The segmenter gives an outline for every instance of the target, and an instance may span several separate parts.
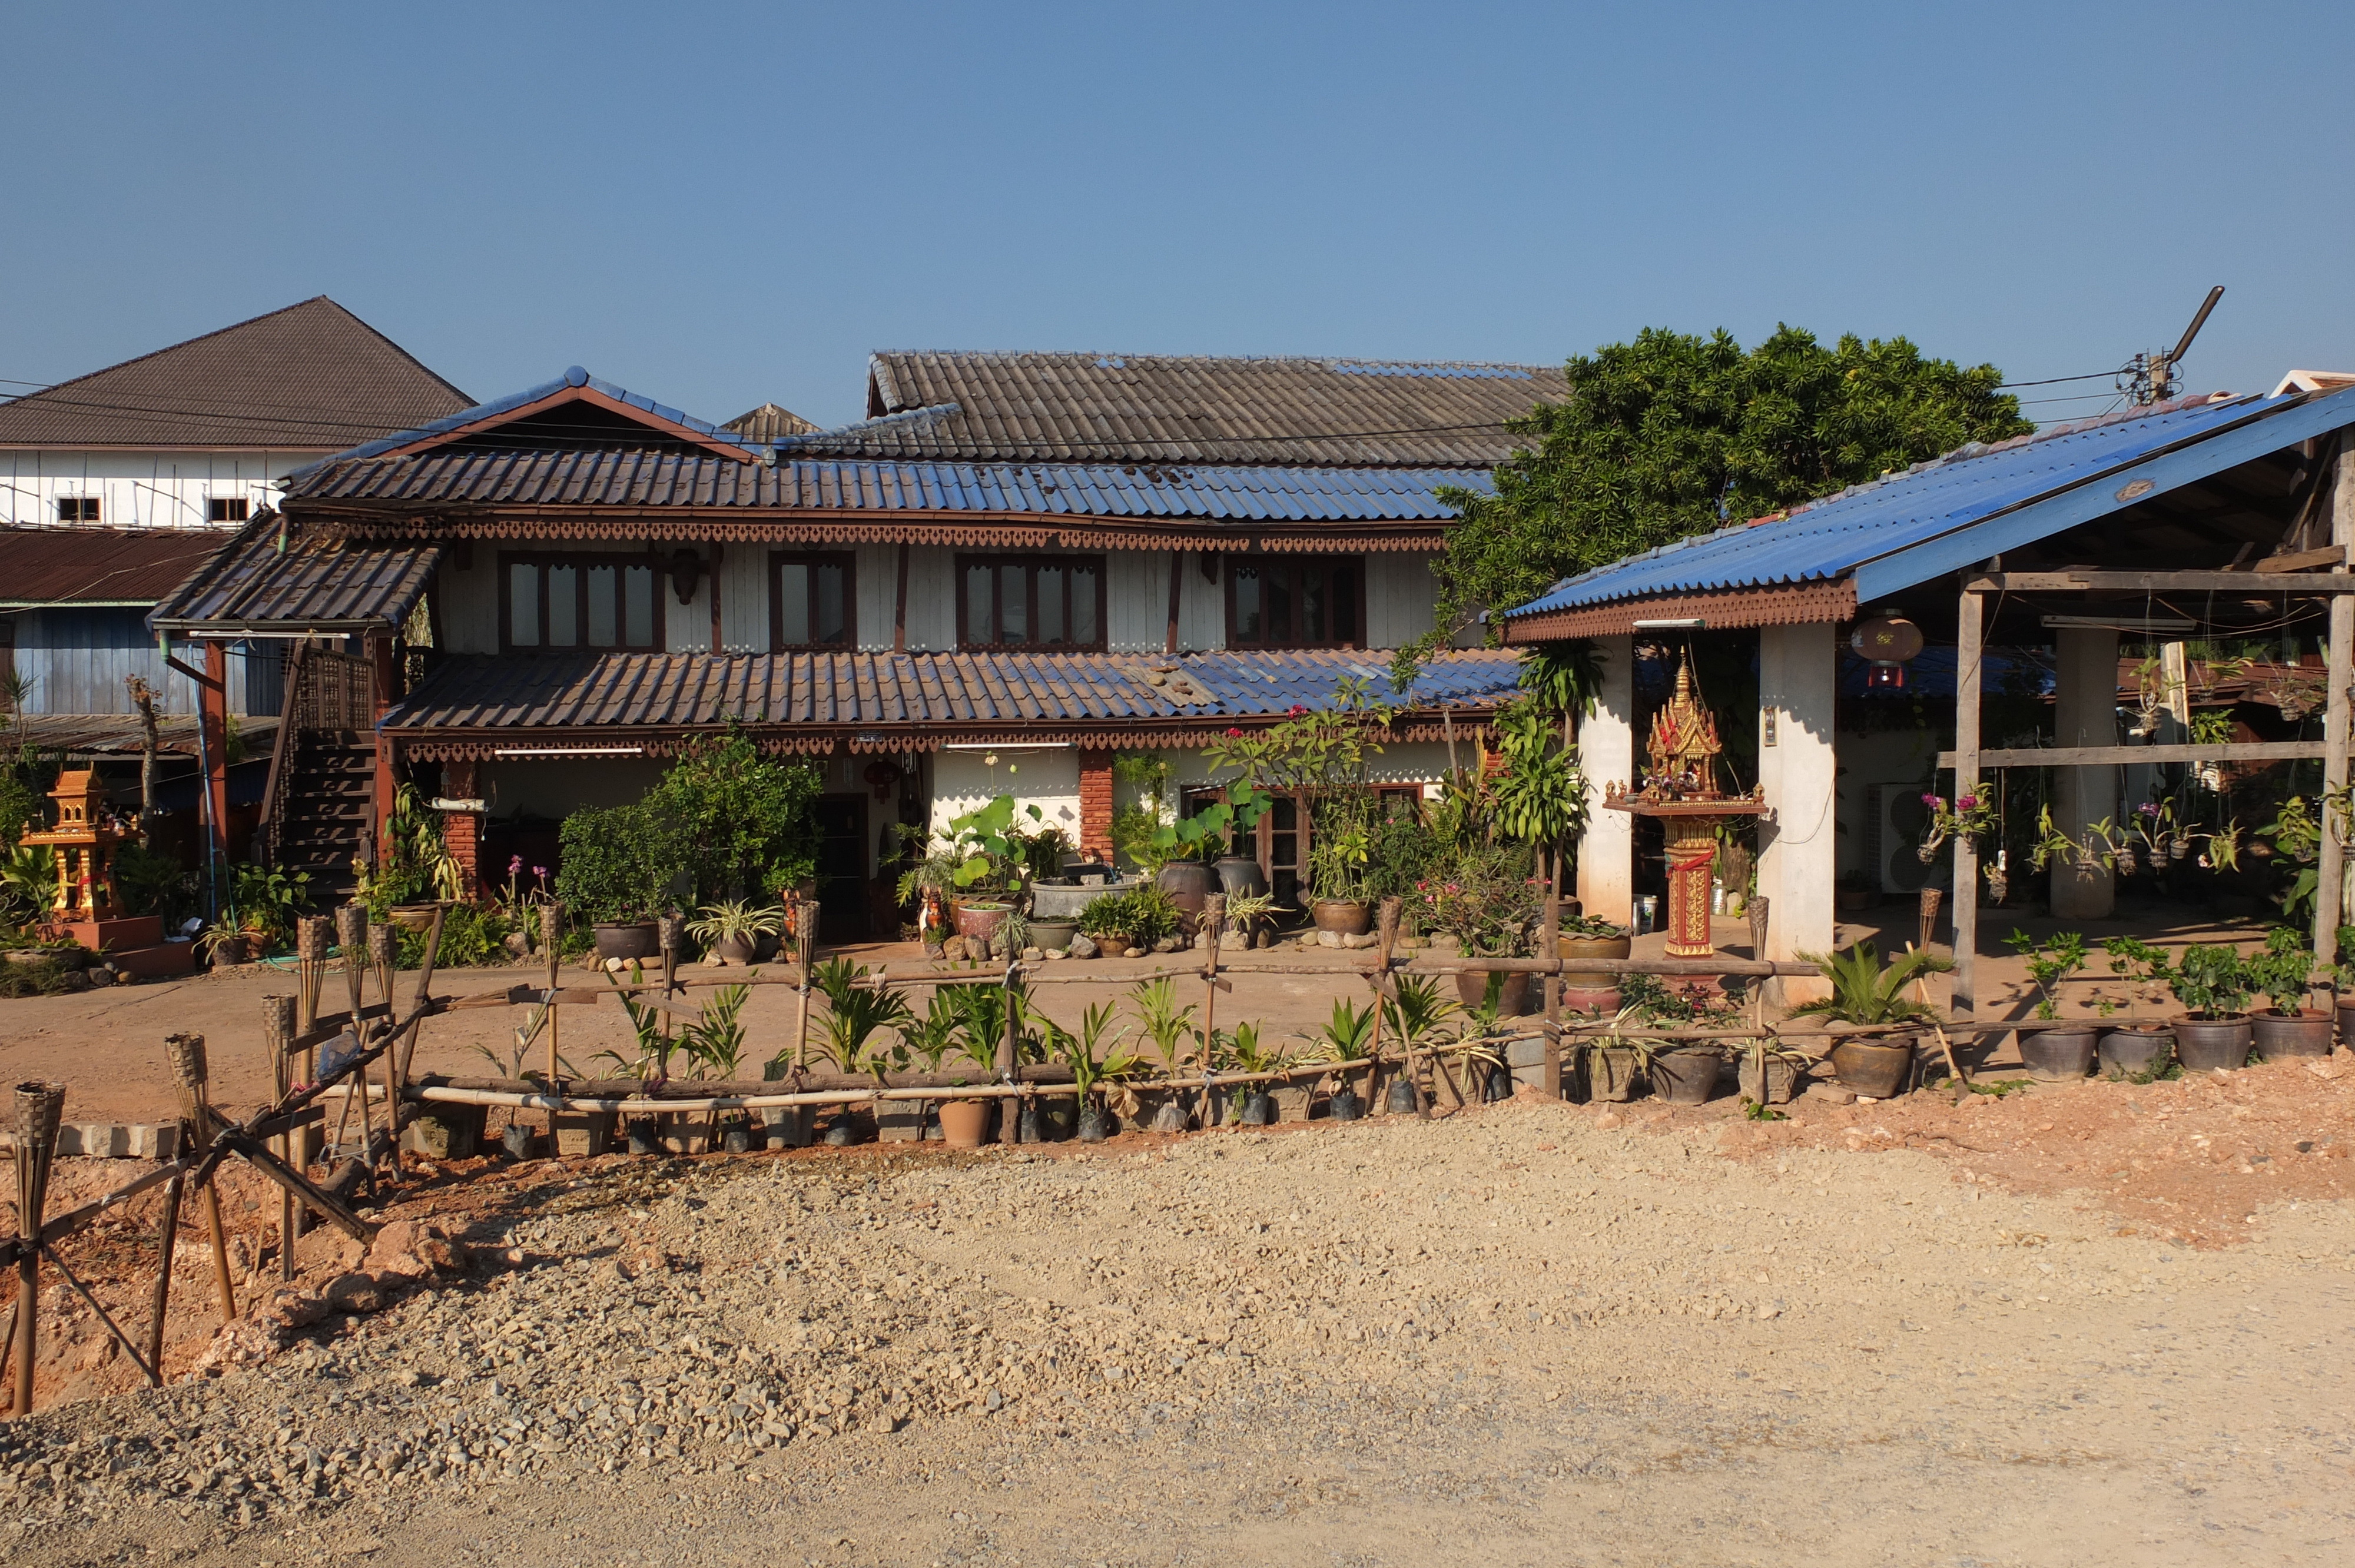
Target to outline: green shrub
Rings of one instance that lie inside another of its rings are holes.
[[[115,889],[126,913],[135,916],[159,916],[169,931],[197,911],[199,901],[196,874],[173,855],[151,850],[134,842],[120,846],[114,863]]]
[[[784,762],[764,756],[741,730],[692,741],[647,797],[646,803],[666,813],[683,835],[682,853],[696,904],[711,904],[787,889],[814,877],[821,836],[814,806],[825,785],[820,768],[806,761]]]
[[[575,919],[604,925],[650,920],[668,906],[675,885],[687,873],[689,849],[687,833],[677,816],[651,795],[644,801],[618,807],[583,809],[566,817],[559,831],[561,856],[556,893]]]

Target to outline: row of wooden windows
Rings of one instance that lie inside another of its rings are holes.
[[[506,651],[574,649],[658,650],[664,647],[665,567],[652,557],[535,552],[502,554],[501,642]],[[1106,563],[1103,555],[975,556],[957,556],[957,643],[966,650],[1102,651],[1107,645]],[[1363,565],[1356,557],[1229,558],[1225,574],[1227,643],[1235,648],[1359,647],[1365,613]],[[780,552],[770,555],[770,633],[773,651],[851,648],[857,638],[855,557],[850,552]]]

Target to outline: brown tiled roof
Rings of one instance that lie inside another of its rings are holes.
[[[879,353],[870,359],[868,421],[790,440],[788,454],[929,458],[978,461],[1492,468],[1517,445],[1504,423],[1567,395],[1560,367],[1485,364],[1041,353]]]
[[[0,404],[0,447],[257,449],[338,450],[465,409],[474,401],[325,295]]]
[[[225,635],[249,630],[350,632],[400,628],[422,596],[441,560],[440,546],[421,543],[370,548],[305,535],[266,510],[223,544],[213,557],[168,593],[147,618],[152,629]]]
[[[765,443],[783,437],[804,435],[816,431],[819,427],[773,402],[767,402],[725,423],[722,428],[757,443]]]
[[[16,607],[60,604],[147,606],[159,602],[228,540],[220,532],[192,529],[126,529],[42,527],[0,529],[0,605]]]

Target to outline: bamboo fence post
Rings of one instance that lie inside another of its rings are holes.
[[[1558,965],[1542,980],[1542,1014],[1546,1036],[1542,1044],[1540,1086],[1545,1094],[1559,1100],[1563,1097],[1561,1028],[1561,974]],[[1561,891],[1563,853],[1558,842],[1550,850],[1550,869],[1542,914],[1543,950],[1539,956],[1558,959],[1561,956]]]
[[[426,938],[425,948],[412,1001],[412,1015],[431,1005],[430,992],[448,911],[447,906],[437,906]],[[395,1107],[405,1106],[404,1097],[417,1040],[421,1033],[420,1029],[411,1031],[400,1053],[396,1084]],[[394,1114],[397,1125],[400,1112],[397,1107]]]
[[[37,1338],[40,1235],[45,1219],[46,1192],[65,1093],[63,1085],[27,1081],[16,1086],[14,1097],[18,1144],[15,1162],[17,1183],[17,1226],[22,1247],[17,1261],[17,1298],[14,1328],[15,1412],[19,1418],[32,1412]]]
[[[165,1186],[160,1219],[158,1272],[153,1293],[148,1340],[148,1361],[154,1383],[161,1385],[165,1323],[176,1255],[176,1234],[185,1178],[176,1173]],[[282,1249],[288,1259],[292,1257],[291,1244]]]
[[[559,988],[559,948],[563,918],[563,906],[553,901],[540,905],[540,934],[546,967],[548,998],[543,1015],[547,1029],[547,1077],[551,1092],[557,1084],[559,1056],[558,1008],[554,994]],[[550,1155],[554,1150],[555,1112],[549,1110]]]
[[[1206,984],[1205,1018],[1203,1034],[1205,1044],[1204,1065],[1207,1068],[1216,1051],[1215,1009],[1218,988],[1218,950],[1223,925],[1226,896],[1222,893],[1208,895],[1199,926],[1205,946],[1204,978]]]
[[[205,1039],[201,1034],[179,1033],[166,1037],[166,1052],[179,1092],[183,1117],[187,1125],[192,1150],[199,1154],[210,1149],[215,1138],[207,1090],[208,1070]],[[202,1184],[218,1294],[223,1323],[234,1321],[237,1311],[216,1180],[208,1174]]]
[[[798,1075],[805,1066],[812,973],[821,906],[815,900],[802,900],[794,905],[792,935],[798,966],[801,971],[797,987],[798,1013],[793,1070]]]
[[[1369,1117],[1382,1112],[1380,1101],[1381,1074],[1380,1053],[1385,1005],[1389,992],[1389,970],[1402,911],[1402,901],[1398,895],[1385,895],[1377,906],[1378,964],[1369,978],[1374,991],[1375,1014],[1369,1052],[1369,1076],[1365,1114]]]
[[[1015,985],[1019,972],[1019,962],[1009,948],[1002,984],[1003,1033],[997,1054],[997,1066],[1003,1081],[1011,1084],[1018,1082],[1018,1046],[1021,1003]],[[999,1141],[1006,1145],[1018,1144],[1020,1132],[1020,1101],[1001,1106]]]
[[[307,1035],[316,1024],[333,929],[333,919],[325,916],[304,916],[297,925],[298,980],[296,1026],[297,1035]],[[307,1126],[292,1134],[298,1155],[293,1163],[296,1169],[306,1169],[314,1162],[317,1152],[314,1128]],[[302,1052],[300,1067],[290,1064],[289,1074],[295,1081],[306,1084],[316,1080],[316,1050],[314,1046]],[[308,1213],[297,1207],[298,1233],[310,1227]]]
[[[1941,905],[1942,890],[1933,887],[1924,887],[1919,891],[1919,948],[1928,948]],[[1933,1027],[1952,1073],[1959,1082],[1967,1085],[1971,1079],[1959,1061],[1951,1039],[1944,1026],[1933,1016]],[[1926,1006],[1929,1002],[1929,988],[1926,973],[1917,980],[1917,997]]]
[[[397,1026],[398,1017],[393,991],[393,978],[397,963],[399,929],[391,925],[372,926],[368,933],[370,954],[386,1014],[384,1026],[389,1032]],[[377,1161],[368,1100],[367,1075],[364,1069],[357,1076],[363,1113],[363,1155],[373,1176]],[[395,1064],[391,1053],[388,1051],[379,1065],[387,1093],[387,1131],[390,1135],[398,1099],[394,1081]]]
[[[263,998],[263,1041],[271,1060],[275,1097],[272,1104],[283,1102],[288,1091],[289,1044],[294,1036],[296,998],[273,995]],[[299,1206],[291,1192],[282,1191],[280,1251],[280,1274],[282,1280],[292,1281],[295,1277],[294,1243],[297,1234]],[[280,1158],[297,1170],[301,1168],[293,1149],[292,1135],[281,1135],[275,1141]],[[150,1362],[160,1367],[152,1346]],[[176,1187],[171,1202],[176,1210]],[[156,1329],[160,1333],[160,1308]]]

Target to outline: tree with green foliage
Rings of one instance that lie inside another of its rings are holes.
[[[1533,441],[1497,469],[1495,495],[1452,488],[1441,493],[1461,514],[1434,572],[1441,585],[1433,631],[1399,655],[1400,689],[1416,666],[1484,608],[1499,611],[1531,600],[1557,580],[1673,541],[1776,512],[1977,441],[1992,442],[2030,431],[1996,367],[1926,358],[1909,339],[1863,340],[1847,334],[1828,349],[1809,333],[1785,325],[1748,352],[1721,329],[1705,338],[1656,328],[1567,362],[1568,398],[1539,407],[1510,429]]]
[[[783,760],[763,755],[748,734],[734,727],[723,736],[698,737],[688,744],[645,800],[647,806],[667,817],[684,833],[694,898],[701,904],[752,896],[794,885],[815,876],[821,835],[815,809],[825,784],[820,768],[806,760]]]

